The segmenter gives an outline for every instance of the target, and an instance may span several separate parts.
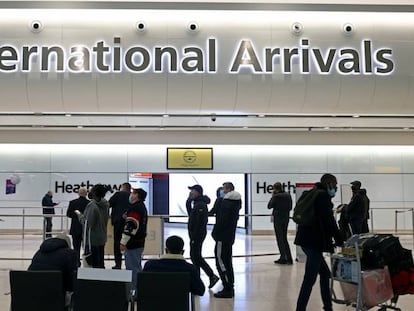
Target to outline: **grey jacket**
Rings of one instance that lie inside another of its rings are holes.
[[[86,207],[84,215],[81,215],[80,219],[84,226],[86,225],[87,234],[87,238],[86,243],[89,244],[89,239],[91,246],[101,246],[106,244],[107,238],[107,225],[109,217],[109,204],[106,199],[102,198],[100,201],[92,200],[90,202]]]

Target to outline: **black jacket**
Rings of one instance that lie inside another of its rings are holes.
[[[217,199],[212,210],[216,213],[216,222],[213,229],[212,234],[215,241],[220,241],[230,243],[234,243],[235,237],[235,232],[237,227],[237,223],[239,216],[239,211],[241,208],[241,194],[235,191],[230,192],[225,194],[224,198],[217,198]]]
[[[294,243],[297,245],[314,250],[324,252],[328,252],[332,253],[334,250],[333,238],[337,245],[342,245],[342,238],[333,215],[333,204],[326,190],[320,192],[316,198],[314,207],[315,209],[315,214],[318,220],[315,224],[309,225],[298,225],[297,231]]]
[[[155,259],[147,261],[142,271],[167,272],[189,272],[191,277],[190,292],[196,295],[202,296],[205,291],[205,287],[201,279],[197,268],[193,265],[185,261],[182,255],[166,254],[159,259]],[[164,293],[160,293],[161,296]]]
[[[83,231],[82,229],[82,225],[79,221],[79,218],[75,212],[75,210],[79,210],[83,214],[87,205],[90,201],[85,197],[80,197],[78,198],[70,201],[69,204],[66,215],[71,219],[70,234],[72,235],[76,235],[81,236]]]
[[[284,191],[283,192],[279,192],[273,195],[269,202],[268,203],[268,209],[273,209],[272,214],[275,218],[280,218],[287,219],[289,218],[289,214],[292,208],[292,199],[290,194]]]
[[[58,203],[53,202],[52,197],[47,194],[45,194],[45,195],[42,199],[43,214],[55,214],[54,206],[58,205],[56,204]]]
[[[367,205],[366,200],[367,196],[360,192],[362,191],[356,191],[353,195],[351,200],[346,209],[347,211],[347,215],[350,223],[353,222],[358,222],[362,223],[366,217],[367,213]]]
[[[124,229],[120,243],[125,246],[129,249],[141,248],[145,246],[145,240],[147,233],[147,225],[148,219],[147,210],[145,205],[143,201],[137,201],[136,203],[130,204],[127,213],[125,221],[125,225]]]
[[[126,191],[119,191],[114,194],[113,194],[109,200],[109,204],[111,208],[111,220],[112,224],[116,223],[117,222],[123,222],[124,220],[123,216],[126,211],[128,210],[129,204],[129,200],[130,192]]]
[[[208,210],[207,205],[210,201],[209,197],[204,196],[200,196],[193,200],[193,207],[188,208],[188,204],[186,204],[189,218],[188,221],[188,226],[189,236],[191,241],[202,241],[205,239],[207,232],[208,214]]]
[[[78,255],[74,250],[70,249],[65,240],[57,238],[51,238],[44,241],[34,256],[28,270],[39,271],[61,271],[63,279],[63,287],[65,291],[73,291],[73,286],[78,265]],[[40,283],[39,286],[43,286]]]

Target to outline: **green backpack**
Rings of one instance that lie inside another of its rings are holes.
[[[314,209],[314,205],[317,195],[324,190],[313,188],[312,189],[304,191],[297,202],[293,212],[292,220],[299,225],[311,225],[316,222],[316,218]]]

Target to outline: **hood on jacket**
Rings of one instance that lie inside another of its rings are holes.
[[[40,251],[43,253],[50,253],[56,251],[57,249],[64,248],[68,248],[68,244],[67,243],[64,239],[58,238],[50,238],[48,239],[47,239],[42,243],[40,247]]]
[[[109,204],[105,198],[103,198],[99,201],[93,200],[99,208],[107,208],[108,204]]]
[[[241,194],[239,192],[235,191],[231,191],[231,192],[226,193],[223,198],[223,199],[232,200],[241,200]]]

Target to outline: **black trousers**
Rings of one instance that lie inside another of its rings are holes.
[[[52,233],[51,235],[52,229],[52,217],[49,217],[45,216],[45,223],[46,221],[45,228],[46,238],[52,237]]]
[[[290,249],[287,237],[287,232],[289,220],[289,218],[283,217],[284,218],[275,216],[273,224],[274,224],[274,229],[280,254],[280,259],[283,260],[291,262],[292,258]]]
[[[120,250],[120,243],[125,224],[125,222],[120,220],[114,223],[113,224],[113,229],[114,249],[114,254],[115,266],[121,268],[122,262],[122,254]]]
[[[78,261],[80,264],[80,256],[82,240],[82,233],[78,234],[72,234],[72,240],[73,248],[76,252],[78,257]]]
[[[219,273],[225,291],[229,291],[234,289],[234,273],[232,261],[232,244],[234,243],[222,241],[216,241],[215,250],[215,256],[217,269]]]
[[[91,246],[92,260],[92,267],[95,268],[101,268],[105,269],[104,262],[104,245],[100,245],[98,246]]]
[[[214,275],[214,272],[202,256],[202,249],[203,241],[190,241],[190,256],[193,263],[199,270],[201,268],[211,279]]]

